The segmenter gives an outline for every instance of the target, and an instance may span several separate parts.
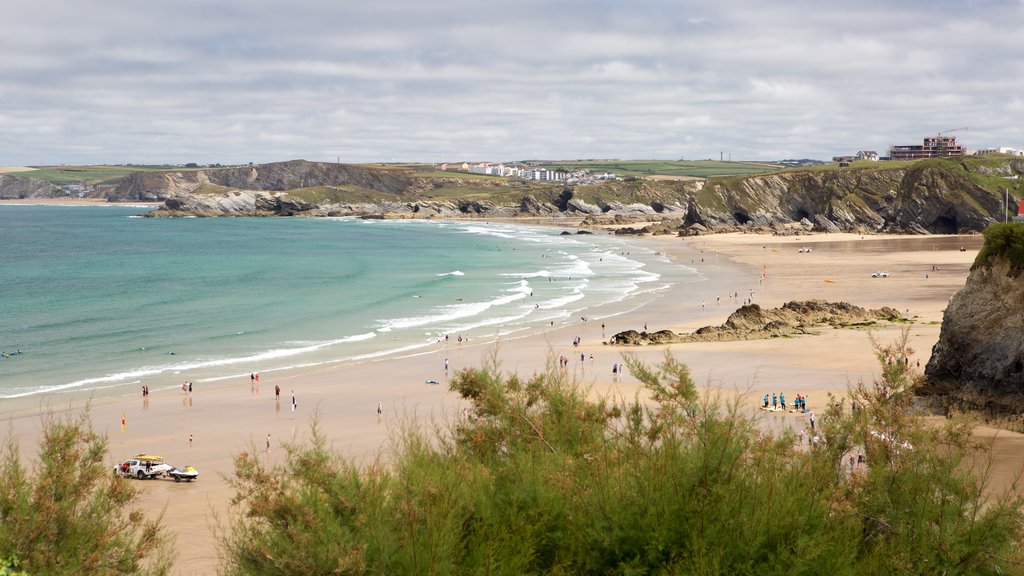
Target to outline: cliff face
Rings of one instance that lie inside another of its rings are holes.
[[[111,195],[111,200],[162,200],[195,192],[205,185],[213,185],[240,190],[259,191],[282,191],[321,186],[353,186],[363,189],[388,194],[401,194],[410,188],[412,181],[409,171],[399,170],[374,170],[352,165],[308,162],[297,160],[247,167],[153,173],[134,173],[123,179]]]
[[[1024,173],[1024,164],[1016,161],[994,162],[965,161],[922,162],[908,167],[880,167],[785,172],[746,177],[715,178],[705,182],[659,182],[637,179],[586,186],[549,185],[496,179],[420,177],[408,170],[296,161],[248,167],[159,173],[137,173],[123,180],[111,197],[115,200],[168,200],[166,207],[153,215],[197,214],[202,215],[345,214],[418,218],[455,215],[506,217],[558,214],[582,217],[592,224],[661,220],[684,234],[726,230],[929,233],[977,232],[1003,218],[1002,190],[990,191],[1006,177]]]
[[[904,169],[891,169],[809,172],[793,172],[724,180],[706,187],[691,207],[688,222],[711,228],[726,226],[777,226],[804,222],[806,227],[826,231],[846,231],[879,230],[884,224],[891,211],[896,195],[896,191],[905,176]]]
[[[952,298],[945,312],[939,340],[935,345],[925,371],[926,381],[920,391],[926,395],[940,395],[968,406],[1003,412],[1021,412],[1024,408],[1024,276],[1020,264],[1014,264],[1015,258],[1024,257],[1024,225],[997,225],[1012,230],[1018,241],[1016,256],[1011,252],[986,255],[984,248],[963,289]],[[991,242],[990,231],[986,231],[986,248]]]
[[[925,165],[912,167],[901,181],[893,205],[892,215],[885,227],[895,231],[930,233],[954,233],[964,230],[979,231],[1001,219],[1004,199],[971,182],[964,174],[955,171],[939,169],[933,166]]]
[[[64,196],[63,190],[49,182],[43,180],[28,178],[0,174],[0,199],[50,198],[55,197]]]

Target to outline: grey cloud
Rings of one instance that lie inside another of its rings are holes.
[[[972,126],[963,139],[967,146],[1024,145],[1021,123],[1024,62],[1017,48],[1024,18],[1021,2],[870,2],[843,8],[807,1],[794,3],[639,1],[530,0],[512,5],[465,0],[419,1],[294,1],[135,3],[44,0],[10,7],[0,29],[0,164],[120,162],[259,162],[300,157],[359,161],[600,157],[716,157],[721,150],[738,159],[768,159],[793,156],[827,158],[835,154],[917,141],[921,136],[952,127]]]

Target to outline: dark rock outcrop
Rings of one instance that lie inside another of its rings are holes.
[[[807,334],[813,328],[827,326],[837,327],[868,326],[878,321],[896,322],[902,318],[894,308],[866,309],[843,302],[832,303],[820,300],[788,302],[779,308],[765,310],[756,304],[745,305],[738,309],[720,326],[708,326],[700,328],[691,334],[676,334],[668,330],[651,333],[629,330],[615,334],[609,339],[609,344],[634,345],[763,339],[798,334]]]
[[[15,199],[46,198],[61,197],[66,196],[60,188],[49,182],[44,180],[0,174],[0,199]]]
[[[998,413],[1024,413],[1024,273],[1006,254],[995,254],[983,262],[976,262],[963,289],[953,296],[944,314],[940,335],[925,370],[926,381],[918,391],[921,395],[941,395],[951,404]],[[1024,225],[1017,225],[1020,239],[1024,239]]]
[[[884,228],[899,232],[954,234],[965,230],[980,231],[998,221],[994,216],[1002,216],[1003,199],[973,183],[962,173],[925,163],[910,167],[898,188],[891,215]]]

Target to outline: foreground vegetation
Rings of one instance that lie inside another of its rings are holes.
[[[223,540],[227,574],[442,574],[446,573],[559,574],[996,574],[1020,572],[1024,563],[1020,544],[1023,526],[1019,499],[983,497],[984,480],[971,476],[969,459],[977,453],[966,421],[930,427],[912,412],[910,395],[915,376],[901,359],[908,354],[906,331],[898,343],[874,346],[883,370],[878,383],[853,385],[846,400],[833,400],[818,422],[822,441],[814,449],[798,445],[793,434],[771,437],[734,403],[698,394],[685,366],[669,356],[655,368],[627,358],[628,369],[642,381],[649,401],[593,400],[555,366],[528,380],[502,372],[494,359],[486,367],[458,372],[451,387],[469,403],[468,413],[448,429],[429,435],[411,426],[395,439],[393,463],[360,468],[330,450],[315,425],[311,445],[290,447],[286,464],[267,469],[255,450],[236,457],[234,525]],[[866,456],[866,465],[849,464],[855,452]]]
[[[149,520],[133,504],[138,494],[132,484],[110,473],[107,463],[107,438],[92,431],[87,412],[78,416],[46,417],[43,426],[43,440],[36,463],[30,469],[25,466],[14,440],[10,438],[0,461],[0,574],[19,573],[38,575],[105,575],[128,574],[161,575],[170,573],[171,559],[167,538],[158,518]]]
[[[902,359],[910,354],[906,332],[891,346],[873,342],[882,371],[877,383],[852,385],[845,399],[830,398],[828,409],[818,416],[818,445],[805,446],[790,432],[776,438],[734,403],[698,393],[686,367],[669,355],[654,368],[627,357],[625,363],[644,386],[643,400],[594,400],[555,365],[528,380],[501,371],[494,358],[484,368],[459,371],[451,386],[466,402],[467,412],[448,428],[427,433],[412,424],[394,438],[392,463],[359,467],[331,450],[315,424],[309,445],[289,446],[286,463],[268,469],[256,448],[235,458],[233,521],[221,539],[224,573],[232,575],[295,574],[996,574],[1024,573],[1024,519],[1019,498],[986,495],[984,478],[972,475],[980,447],[973,444],[970,421],[927,424],[913,412],[911,391],[917,377]],[[107,439],[93,432],[87,415],[46,419],[38,460],[29,470],[11,439],[0,463],[0,574],[168,574],[170,549],[158,518],[149,521],[133,505],[136,495],[132,483],[112,475],[106,466]]]
[[[1008,259],[1013,269],[1017,271],[1024,270],[1024,223],[997,223],[990,226],[983,231],[985,242],[973,264],[972,269],[991,265],[990,258],[997,256],[1003,256]]]

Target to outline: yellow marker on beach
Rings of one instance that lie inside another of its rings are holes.
[[[834,283],[834,281],[832,280],[827,280],[827,279],[823,281],[826,283]]]

